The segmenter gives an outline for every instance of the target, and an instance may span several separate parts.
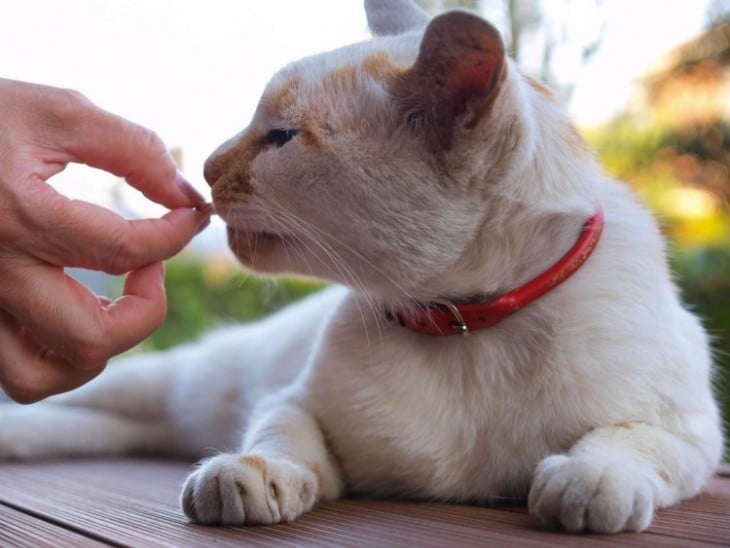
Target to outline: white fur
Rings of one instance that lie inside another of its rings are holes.
[[[417,7],[409,0],[365,0],[365,4],[369,25],[373,33],[379,35],[384,35],[399,34],[419,26],[425,26],[428,22],[428,15]]]
[[[577,151],[561,108],[525,80],[510,62],[505,83],[486,117],[473,129],[460,128],[440,169],[415,135],[399,130],[398,113],[383,82],[358,69],[356,87],[347,93],[323,83],[339,66],[359,66],[371,54],[386,51],[396,65],[407,67],[416,59],[421,31],[416,30],[310,58],[285,68],[269,85],[265,98],[296,78],[297,101],[284,112],[270,112],[264,100],[250,127],[216,154],[231,156],[248,133],[295,125],[308,116],[326,121],[327,147],[316,151],[299,139],[260,152],[247,167],[255,190],[220,212],[237,231],[230,240],[244,261],[260,270],[313,273],[350,286],[332,288],[257,324],[226,329],[196,343],[156,355],[123,360],[83,389],[32,407],[0,406],[0,458],[30,458],[62,454],[119,453],[141,449],[200,456],[218,450],[232,451],[205,459],[184,485],[181,504],[190,519],[207,523],[273,523],[293,519],[319,501],[350,493],[486,503],[529,498],[530,511],[542,521],[573,531],[639,531],[647,527],[655,510],[696,495],[714,471],[724,446],[710,386],[711,362],[708,339],[697,319],[681,306],[666,266],[662,239],[653,220],[624,187],[602,174],[589,153]],[[386,321],[383,308],[436,298],[498,293],[517,287],[553,264],[573,243],[597,200],[603,204],[607,225],[594,255],[570,280],[499,325],[466,338],[421,336]],[[277,232],[290,240],[246,250],[246,238],[257,229]]]

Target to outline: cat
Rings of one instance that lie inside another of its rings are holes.
[[[719,462],[724,442],[712,390],[709,340],[699,321],[682,307],[666,263],[663,241],[654,219],[623,185],[603,174],[551,91],[519,72],[494,26],[469,12],[449,11],[432,19],[408,0],[365,0],[373,39],[285,66],[269,83],[250,125],[215,151],[204,166],[216,208],[226,222],[230,247],[243,264],[263,274],[302,273],[337,282],[333,286],[258,323],[224,328],[198,341],[162,353],[122,359],[85,387],[30,407],[0,406],[0,459],[151,451],[205,458],[184,482],[180,504],[191,521],[207,524],[272,524],[294,520],[319,502],[350,494],[484,504],[522,499],[539,522],[571,532],[644,531],[658,508],[674,505],[699,493]]]

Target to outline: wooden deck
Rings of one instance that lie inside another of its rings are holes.
[[[270,527],[224,528],[197,526],[187,522],[178,507],[178,490],[191,466],[184,463],[137,458],[119,459],[0,464],[0,547],[169,546],[388,546],[583,546],[587,545],[730,546],[730,467],[724,467],[702,495],[680,506],[659,512],[650,530],[642,534],[625,534],[614,536],[588,535],[573,536],[541,530],[523,508],[492,509],[466,506],[379,501],[346,500],[323,504],[294,523]]]

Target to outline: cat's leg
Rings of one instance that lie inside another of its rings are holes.
[[[9,404],[0,404],[0,460],[25,460],[43,458],[71,456],[113,455],[143,450],[153,450],[167,434],[163,425],[155,421],[145,422],[92,408],[76,407],[44,402],[28,406]]]
[[[579,440],[567,454],[550,456],[541,461],[537,468],[529,496],[529,511],[547,525],[557,525],[571,532],[586,531],[606,533],[625,531],[642,531],[649,525],[656,509],[672,505],[697,494],[712,474],[719,458],[722,444],[719,434],[707,437],[705,442],[678,436],[658,427],[641,423],[624,423],[595,429]]]
[[[170,397],[180,380],[181,368],[179,352],[168,352],[124,359],[112,364],[103,374],[79,389],[27,406],[10,403],[0,404],[0,459],[28,459],[52,457],[121,454],[138,451],[178,453],[184,444],[185,430],[175,427],[174,417],[170,413]]]
[[[323,434],[314,416],[297,404],[281,402],[255,417],[246,436],[241,453],[219,455],[206,460],[188,477],[181,494],[181,502],[184,512],[192,521],[208,524],[270,524],[290,521],[311,509],[318,500],[329,500],[339,497],[343,489],[340,470],[326,446]]]

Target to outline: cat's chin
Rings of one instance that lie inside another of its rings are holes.
[[[288,236],[284,236],[271,232],[245,229],[233,227],[229,225],[227,231],[229,246],[240,262],[250,268],[263,272],[269,272],[274,273],[285,266],[280,264],[282,256],[286,256],[286,252],[282,248],[295,245],[293,238]]]

